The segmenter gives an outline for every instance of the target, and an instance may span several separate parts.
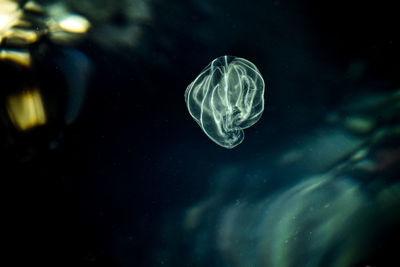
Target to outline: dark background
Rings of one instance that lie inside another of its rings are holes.
[[[62,136],[56,149],[49,150],[47,144],[53,137],[53,132],[37,130],[14,147],[14,156],[2,154],[3,202],[7,253],[16,265],[21,261],[63,266],[91,265],[96,266],[150,266],[160,247],[167,247],[170,237],[160,236],[165,217],[179,218],[178,213],[191,204],[199,200],[206,191],[209,173],[222,162],[248,162],[270,151],[276,151],[323,120],[325,114],[350,97],[364,92],[390,90],[399,86],[400,49],[396,8],[390,1],[382,1],[371,4],[355,1],[186,1],[152,1],[153,23],[143,26],[144,35],[136,50],[108,51],[97,46],[90,38],[78,47],[93,61],[95,71],[88,89],[86,103],[78,119],[70,126],[62,129]],[[262,119],[253,127],[247,131],[244,143],[231,151],[217,146],[207,138],[187,112],[183,96],[186,87],[212,59],[226,54],[242,57],[254,62],[266,80],[266,107]],[[34,150],[26,160],[17,151]],[[117,17],[109,23],[125,23]],[[174,239],[184,239],[179,232]]]

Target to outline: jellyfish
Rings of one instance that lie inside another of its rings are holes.
[[[264,90],[265,86],[264,81],[259,71],[255,65],[248,60],[238,57],[225,55],[214,59],[187,88],[185,92],[185,99],[188,110],[190,114],[209,138],[217,144],[228,149],[234,148],[242,142],[244,138],[244,134],[243,129],[249,128],[259,120],[264,110]]]

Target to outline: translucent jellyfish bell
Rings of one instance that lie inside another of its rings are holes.
[[[191,115],[211,140],[223,147],[230,149],[240,144],[244,138],[244,134],[243,129],[248,128],[257,122],[260,118],[264,109],[264,81],[257,67],[252,63],[245,59],[232,56],[223,56],[213,60],[187,88],[185,92],[185,99],[188,110]]]

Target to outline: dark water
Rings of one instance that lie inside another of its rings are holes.
[[[395,7],[389,2],[371,4],[355,1],[215,1],[139,0],[107,2],[108,1],[39,1],[45,12],[41,15],[25,9],[25,18],[50,29],[46,18],[60,19],[53,9],[64,5],[66,14],[76,13],[87,19],[92,26],[88,31],[73,38],[57,39],[46,30],[33,44],[15,45],[5,39],[0,39],[1,49],[30,50],[34,64],[25,71],[3,60],[0,65],[3,84],[0,88],[2,100],[0,138],[1,177],[3,182],[3,216],[6,253],[15,265],[27,262],[55,266],[364,266],[396,266],[399,232],[400,185],[398,176],[400,156],[399,141],[399,68],[400,50]],[[224,55],[234,55],[252,61],[265,79],[265,108],[261,119],[246,131],[243,143],[232,149],[221,148],[207,137],[189,114],[184,99],[185,89],[211,60]],[[39,87],[46,116],[46,123],[22,130],[11,117],[9,96],[35,86]]]

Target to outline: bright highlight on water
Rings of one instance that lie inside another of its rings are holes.
[[[264,81],[259,71],[255,65],[246,59],[232,56],[223,56],[213,60],[187,88],[185,92],[185,99],[188,110],[191,115],[210,139],[222,147],[230,149],[240,144],[244,138],[244,134],[243,129],[249,128],[259,120],[264,110],[264,90],[265,86]]]

